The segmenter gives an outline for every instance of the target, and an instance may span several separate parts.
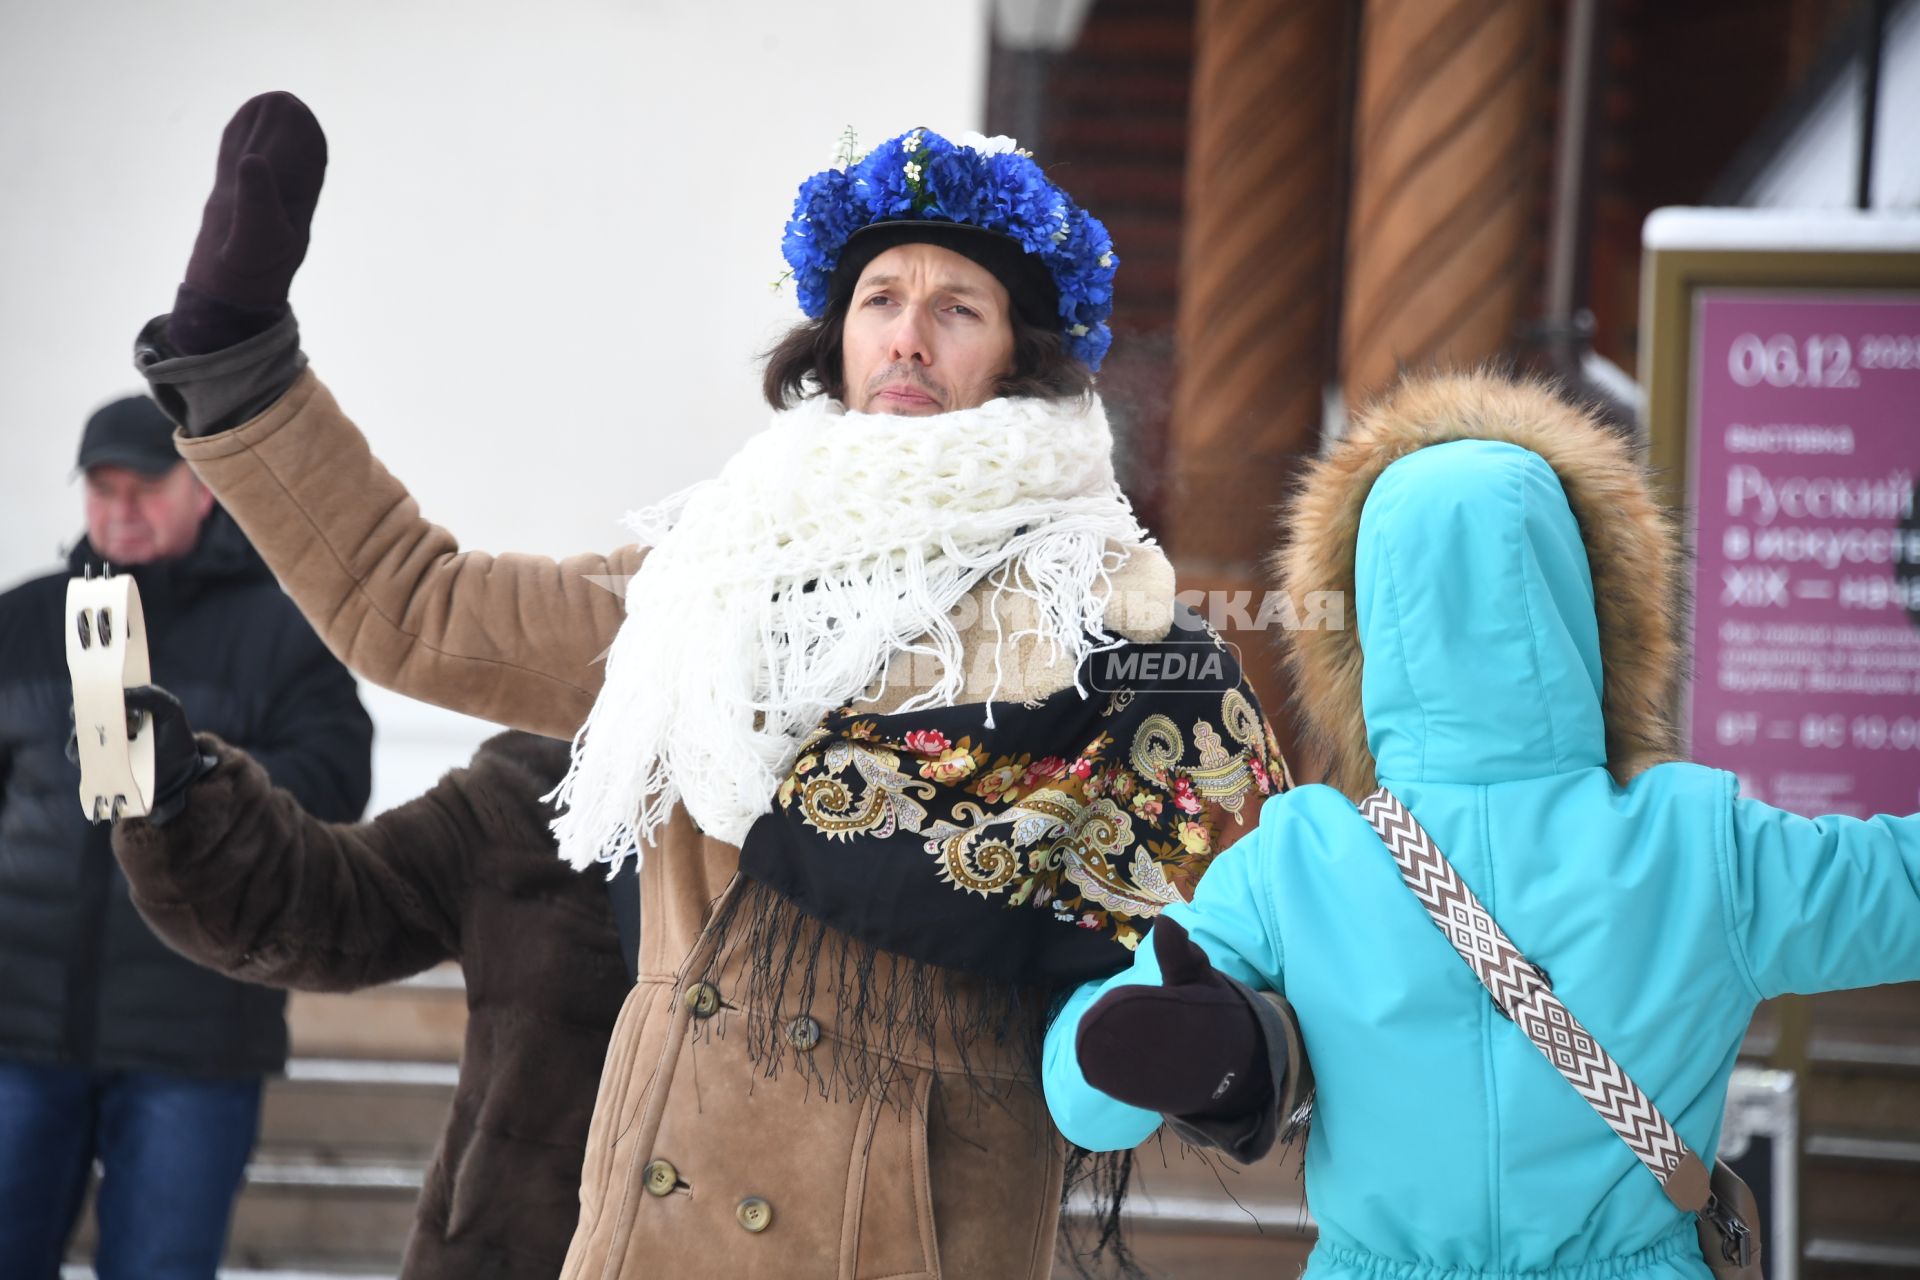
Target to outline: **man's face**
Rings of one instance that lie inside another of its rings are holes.
[[[110,564],[131,566],[179,557],[192,549],[214,498],[183,462],[160,475],[150,476],[122,466],[101,464],[86,471],[86,512],[89,540],[95,553]]]
[[[997,383],[1012,370],[1014,342],[1009,292],[991,272],[960,254],[928,244],[906,244],[889,249],[869,262],[855,285],[843,330],[843,379],[850,410],[910,416],[924,416],[981,405],[997,395]]]

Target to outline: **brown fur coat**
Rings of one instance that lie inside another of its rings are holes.
[[[469,1014],[460,1076],[447,1126],[427,1175],[402,1272],[406,1280],[448,1280],[475,1276],[551,1280],[562,1264],[577,1215],[576,1193],[600,1067],[628,983],[603,877],[577,875],[559,861],[540,795],[556,783],[568,760],[567,743],[508,732],[484,742],[470,764],[450,772],[427,793],[359,825],[327,824],[309,816],[245,754],[203,735],[220,764],[193,788],[186,811],[162,827],[135,819],[116,824],[112,843],[137,907],[156,933],[181,954],[231,977],[280,987],[341,991],[399,979],[451,958],[464,967]]]

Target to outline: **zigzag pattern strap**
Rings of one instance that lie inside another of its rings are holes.
[[[1404,879],[1436,925],[1478,977],[1496,1003],[1653,1173],[1678,1207],[1696,1213],[1707,1203],[1706,1169],[1661,1112],[1556,996],[1542,972],[1512,943],[1412,814],[1384,787],[1363,801],[1359,809],[1390,851]]]

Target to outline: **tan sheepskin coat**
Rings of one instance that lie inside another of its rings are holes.
[[[1017,1053],[973,1050],[972,1073],[1007,1085],[983,1102],[953,1070],[955,1046],[926,1045],[903,1055],[898,1085],[912,1106],[824,1098],[806,1071],[786,1070],[771,1079],[747,1057],[745,976],[721,965],[705,1020],[685,975],[704,971],[717,946],[707,926],[722,895],[735,892],[739,849],[701,835],[677,808],[641,869],[643,924],[638,979],[618,1016],[595,1104],[565,1280],[743,1280],[825,1276],[831,1280],[1036,1280],[1051,1273],[1065,1150]],[[571,738],[590,710],[604,669],[599,660],[625,618],[622,596],[601,583],[637,569],[637,548],[562,560],[461,551],[450,533],[430,523],[309,369],[266,413],[226,433],[178,440],[180,451],[238,521],[330,648],[358,674],[407,695],[533,733]],[[1172,624],[1173,571],[1156,548],[1137,547],[1116,575],[1107,626],[1133,640],[1159,640]],[[1004,652],[1002,698],[1041,698],[1071,684],[1071,662],[1051,663],[1035,637],[1028,649]],[[1032,625],[1001,604],[1005,636]],[[968,687],[962,701],[984,699],[986,687]],[[993,664],[969,663],[989,679]]]

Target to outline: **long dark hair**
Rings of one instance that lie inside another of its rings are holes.
[[[851,289],[834,298],[820,318],[796,325],[766,353],[762,392],[773,409],[785,409],[816,393],[844,402],[843,330],[851,299]],[[1013,367],[997,384],[998,395],[1062,399],[1085,396],[1092,391],[1093,375],[1084,363],[1067,354],[1059,332],[1029,323],[1016,307],[1009,312],[1014,336]]]

